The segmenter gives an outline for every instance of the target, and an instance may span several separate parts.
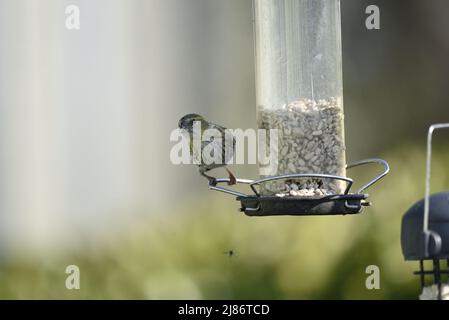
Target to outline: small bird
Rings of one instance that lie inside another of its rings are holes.
[[[187,114],[180,119],[178,123],[179,128],[186,130],[189,135],[190,141],[190,154],[193,158],[193,131],[195,122],[199,122],[201,125],[201,136],[203,136],[204,131],[208,129],[215,129],[219,131],[221,135],[221,140],[214,140],[212,136],[210,140],[204,141],[202,138],[201,145],[201,156],[204,148],[208,145],[213,144],[220,144],[219,146],[222,153],[222,163],[214,163],[208,164],[204,163],[202,155],[200,160],[199,169],[200,174],[209,180],[209,184],[216,185],[216,178],[206,174],[206,172],[219,167],[224,167],[229,176],[229,180],[228,185],[233,185],[237,182],[234,174],[226,167],[226,163],[233,157],[235,146],[235,137],[232,136],[232,146],[231,143],[226,144],[226,136],[225,132],[226,128],[208,121],[204,119],[201,115],[195,114]]]

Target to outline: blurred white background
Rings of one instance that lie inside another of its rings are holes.
[[[167,208],[175,195],[178,201],[204,186],[195,169],[171,166],[169,159],[169,133],[176,127],[178,118],[188,112],[200,112],[213,119],[234,128],[254,126],[255,118],[251,0],[192,0],[188,1],[162,0],[140,1],[100,0],[96,1],[0,0],[0,243],[3,249],[14,248],[34,250],[54,244],[73,243],[95,235],[98,231],[150,214],[157,214],[159,208]],[[68,31],[65,27],[65,7],[70,4],[79,5],[81,29]]]

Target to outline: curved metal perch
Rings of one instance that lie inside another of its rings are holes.
[[[353,179],[334,175],[324,174],[286,174],[288,175],[275,176],[257,180],[237,179],[237,184],[244,184],[249,185],[256,196],[261,196],[254,187],[254,186],[265,182],[277,180],[297,178],[321,178],[345,181],[348,185],[344,193],[345,195],[349,194],[350,189],[353,184]],[[384,160],[379,158],[372,158],[368,159],[362,160],[348,164],[345,168],[349,169],[363,165],[370,164],[381,164],[384,168],[383,172],[377,176],[358,190],[356,194],[360,194],[376,183],[388,174],[390,170],[388,163]],[[237,196],[251,196],[225,187],[217,186],[221,183],[226,183],[231,180],[228,178],[220,178],[215,180],[216,184],[209,184],[209,189]]]
[[[390,170],[388,163],[382,159],[376,158],[372,158],[355,162],[347,165],[347,169],[369,164],[380,164],[385,168],[382,172],[362,187],[354,194],[349,193],[354,181],[350,178],[326,174],[289,174],[265,178],[257,180],[237,179],[237,184],[249,185],[254,194],[250,195],[217,185],[229,182],[230,178],[224,178],[216,179],[215,183],[209,183],[209,189],[237,196],[237,200],[241,202],[241,211],[250,216],[292,215],[319,215],[356,214],[361,212],[363,207],[371,204],[366,201],[367,195],[362,193],[376,183],[388,174]],[[333,195],[306,197],[289,197],[261,196],[255,187],[263,183],[276,180],[285,180],[293,178],[316,178],[340,180],[346,182],[347,186],[344,193],[339,195]]]

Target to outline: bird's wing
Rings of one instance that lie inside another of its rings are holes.
[[[223,151],[222,158],[222,159],[226,159],[224,161],[225,164],[229,162],[233,159],[235,150],[235,143],[236,145],[235,136],[231,135],[226,136],[226,132],[227,128],[224,127],[216,124],[212,124],[212,126],[219,130],[222,134]]]
[[[224,165],[232,159],[234,154],[235,140],[233,136],[226,137],[226,128],[222,126],[213,123],[209,123],[208,129],[215,129],[219,131],[221,135],[221,139],[214,139],[212,138],[207,141],[203,141],[203,147],[210,144],[211,147],[217,148],[217,151],[221,149],[222,155],[221,157],[222,161],[222,165]],[[227,143],[226,139],[233,139]]]
[[[220,125],[210,122],[209,123],[209,128],[211,128],[219,130],[220,132],[224,132],[226,129],[226,128]]]

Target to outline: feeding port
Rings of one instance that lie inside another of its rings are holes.
[[[248,194],[233,190],[221,185],[230,182],[229,178],[218,179],[213,183],[208,184],[210,189],[232,195],[242,204],[240,210],[249,216],[270,216],[289,215],[302,216],[325,215],[344,215],[361,213],[364,207],[371,205],[367,200],[368,196],[365,191],[388,174],[390,169],[388,163],[381,159],[373,158],[355,162],[345,167],[348,169],[373,164],[382,165],[383,171],[355,192],[350,191],[354,181],[350,178],[321,174],[294,174],[265,178],[257,180],[237,179],[237,184],[246,185],[251,189],[252,193]],[[339,180],[347,184],[342,194],[319,196],[295,197],[282,197],[265,195],[261,194],[261,186],[268,182],[279,180],[297,180],[300,179],[328,179]]]

